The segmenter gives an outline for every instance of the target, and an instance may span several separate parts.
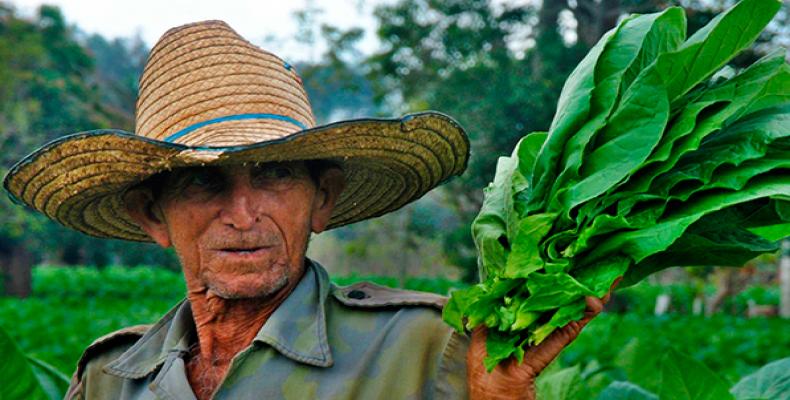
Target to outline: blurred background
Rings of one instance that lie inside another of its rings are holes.
[[[564,79],[599,38],[628,13],[650,13],[676,4],[686,7],[690,34],[734,1],[726,0],[551,0],[537,1],[473,0],[299,1],[279,3],[225,0],[221,2],[143,1],[120,3],[82,0],[0,2],[0,174],[4,175],[15,162],[44,143],[63,135],[97,128],[117,128],[133,131],[137,82],[151,45],[169,27],[204,19],[224,19],[250,41],[287,59],[303,77],[319,123],[366,116],[390,116],[427,109],[441,110],[459,120],[472,139],[472,157],[467,172],[394,214],[314,236],[308,253],[326,267],[340,285],[367,278],[386,285],[442,293],[477,281],[476,255],[469,226],[482,202],[482,189],[492,180],[497,156],[509,154],[517,140],[529,132],[548,129]],[[731,383],[771,361],[790,356],[790,243],[785,243],[784,254],[767,255],[744,266],[706,266],[667,270],[617,294],[605,316],[599,317],[565,353],[555,368],[576,367],[582,389],[592,397],[611,381],[625,378],[650,390],[658,385],[653,372],[664,349],[674,347],[692,356]],[[184,288],[175,254],[151,245],[92,238],[66,229],[12,203],[6,196],[0,196],[0,325],[24,352],[70,376],[82,350],[96,337],[128,325],[154,322],[183,296]],[[790,46],[787,2],[755,47],[733,60],[734,69],[748,65],[771,49]]]

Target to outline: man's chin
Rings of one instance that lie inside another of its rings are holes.
[[[242,276],[227,280],[219,279],[208,280],[207,284],[209,295],[213,295],[228,300],[257,299],[264,299],[273,297],[288,285],[288,276],[282,275],[275,279],[264,279],[260,275],[250,277]]]

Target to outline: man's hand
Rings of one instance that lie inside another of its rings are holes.
[[[474,400],[517,399],[535,400],[535,394],[534,383],[537,376],[561,351],[576,338],[586,324],[602,311],[604,306],[610,298],[610,293],[600,300],[593,297],[587,297],[587,308],[583,319],[572,322],[560,329],[556,330],[539,345],[528,349],[525,353],[524,360],[521,364],[513,357],[501,363],[488,373],[483,364],[483,360],[486,356],[486,338],[487,332],[484,326],[479,327],[472,332],[471,342],[467,355],[467,374],[470,398]],[[612,290],[617,284],[619,280],[612,286]]]

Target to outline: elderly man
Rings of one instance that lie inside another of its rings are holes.
[[[208,399],[285,398],[289,399],[534,398],[533,379],[602,307],[602,301],[590,298],[588,317],[555,333],[540,346],[529,351],[523,365],[512,361],[488,374],[483,367],[485,332],[478,329],[469,338],[454,332],[440,320],[443,297],[360,284],[345,288],[333,287],[323,267],[304,257],[311,234],[387,213],[413,201],[444,180],[463,171],[468,157],[468,140],[459,125],[439,113],[425,113],[394,120],[357,120],[316,127],[301,81],[290,65],[248,43],[221,21],[208,21],[170,29],[154,47],[140,82],[136,134],[107,130],[78,133],[48,144],[15,165],[4,184],[13,197],[65,225],[94,236],[153,242],[176,249],[187,285],[187,298],[154,325],[128,328],[98,339],[84,352],[66,398],[111,399]]]

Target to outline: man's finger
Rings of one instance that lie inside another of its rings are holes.
[[[599,314],[603,310],[605,302],[609,300],[595,298],[594,297],[589,296],[585,298],[587,307],[585,314],[592,316]]]
[[[610,301],[611,297],[612,294],[623,278],[619,277],[614,281],[610,287],[609,291],[605,296],[601,298],[601,302],[605,305]]]
[[[621,282],[623,279],[622,275],[621,277],[618,277],[612,284],[609,291],[609,294],[611,294]]]

